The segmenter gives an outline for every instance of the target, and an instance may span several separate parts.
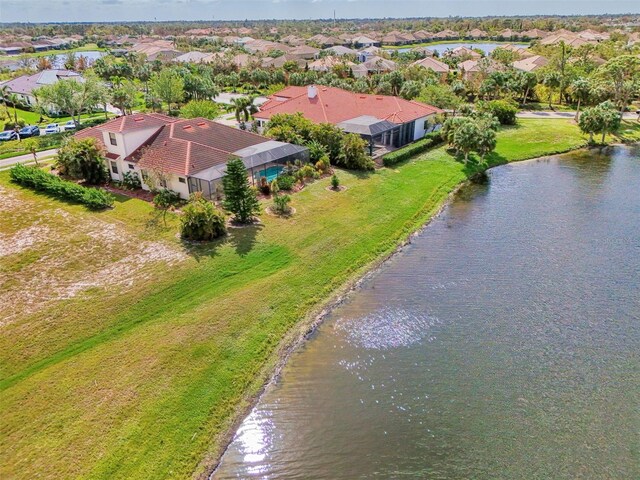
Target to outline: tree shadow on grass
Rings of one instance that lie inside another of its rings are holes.
[[[255,223],[249,225],[238,227],[232,227],[228,229],[228,240],[231,246],[232,245],[239,256],[243,257],[250,253],[256,245],[259,232],[264,228],[264,225],[260,223]]]

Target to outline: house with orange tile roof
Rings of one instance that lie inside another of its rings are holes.
[[[272,116],[278,114],[292,114],[299,113],[315,123],[330,123],[338,126],[347,133],[356,133],[369,142],[371,154],[375,145],[400,147],[425,136],[427,121],[443,111],[435,107],[415,101],[405,100],[399,97],[356,93],[334,87],[310,85],[306,87],[290,86],[272,95],[254,116],[260,127],[264,127]]]
[[[94,137],[103,148],[112,180],[122,181],[126,172],[141,179],[142,189],[166,188],[176,192],[185,200],[193,193],[202,192],[207,198],[214,196],[224,174],[228,160],[235,157],[242,159],[254,182],[264,176],[270,181],[277,176],[287,162],[298,159],[308,161],[308,152],[306,148],[278,141],[202,118],[188,119],[179,119],[156,113],[149,113],[118,117],[100,125],[79,131],[74,136],[79,139]]]

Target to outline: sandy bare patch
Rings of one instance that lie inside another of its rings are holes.
[[[16,254],[21,252],[33,246],[46,240],[47,236],[50,232],[50,228],[37,224],[35,224],[19,231],[13,235],[5,235],[0,232],[0,257]]]
[[[0,277],[0,303],[3,307],[0,326],[5,325],[22,316],[32,314],[57,302],[81,296],[89,289],[103,289],[101,295],[116,296],[137,283],[152,278],[152,274],[158,274],[158,268],[169,268],[189,258],[178,246],[159,241],[144,241],[121,225],[88,215],[75,215],[59,208],[43,209],[42,205],[1,189],[2,199],[10,198],[10,202],[4,204],[6,209],[25,218],[33,217],[32,224],[11,235],[0,235],[0,259],[4,256],[21,253],[30,248],[37,248],[43,253],[36,261]],[[44,244],[47,251],[42,252]]]
[[[15,193],[8,190],[0,185],[0,212],[8,211],[12,211],[19,207],[21,202],[17,197]]]

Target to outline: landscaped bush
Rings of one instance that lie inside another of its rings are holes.
[[[289,175],[281,175],[276,179],[277,183],[280,190],[292,190],[293,187],[296,181],[295,178]]]
[[[395,165],[438,145],[442,143],[442,139],[439,132],[433,132],[428,134],[422,139],[398,150],[390,153],[383,157],[383,164],[388,167]]]
[[[261,177],[260,180],[259,189],[262,194],[266,195],[270,195],[271,191],[271,187],[266,177]]]
[[[134,190],[141,188],[141,182],[140,178],[137,173],[138,172],[125,171],[123,175],[122,185],[125,189]]]
[[[224,215],[216,209],[214,205],[199,194],[194,194],[188,205],[184,207],[181,219],[181,235],[184,239],[199,241],[209,241],[222,236],[226,233],[226,225]]]
[[[516,115],[518,110],[516,106],[509,102],[504,100],[493,100],[488,102],[478,102],[477,107],[478,112],[483,113],[490,113],[498,119],[501,125],[516,125]]]
[[[91,209],[96,210],[104,209],[113,206],[114,201],[114,197],[107,192],[94,188],[88,188],[69,181],[66,181],[55,175],[43,171],[36,167],[31,167],[19,164],[10,169],[10,174],[11,180],[18,184],[38,191],[42,191],[50,194],[58,198],[75,201],[84,205]]]
[[[274,199],[273,210],[274,212],[280,215],[287,215],[291,213],[291,208],[289,205],[291,198],[289,195],[283,194],[285,195],[275,195],[273,201]]]

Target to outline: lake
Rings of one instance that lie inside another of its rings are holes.
[[[440,55],[444,53],[448,50],[452,50],[458,47],[466,47],[472,49],[477,49],[481,50],[488,55],[494,50],[499,47],[504,47],[508,43],[502,43],[480,42],[476,43],[470,42],[466,43],[463,42],[459,43],[433,44],[426,45],[426,48],[439,53]],[[416,46],[407,46],[409,47],[390,50],[389,51],[407,52],[412,50]],[[524,48],[526,48],[530,45],[526,43],[513,43],[512,45]]]
[[[67,53],[60,54],[53,50],[45,56],[48,58],[53,59],[52,66],[59,69],[64,68],[64,63],[67,57]],[[90,65],[97,59],[107,54],[101,51],[80,51],[74,52],[77,58],[82,56],[87,58]],[[16,57],[13,62],[4,64],[3,67],[13,71],[20,68],[20,60]],[[38,57],[31,57],[35,65],[38,61]]]
[[[241,425],[213,478],[308,479],[406,478],[545,479],[640,479],[640,160],[640,147],[611,147],[600,152],[586,151],[499,167],[489,171],[487,183],[462,189],[445,211],[336,309],[289,361],[277,382],[273,383]]]

